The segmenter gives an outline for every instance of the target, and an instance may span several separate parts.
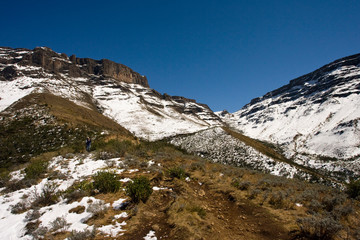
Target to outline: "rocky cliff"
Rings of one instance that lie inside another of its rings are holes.
[[[55,52],[49,48],[43,47],[38,47],[32,50],[21,49],[2,48],[2,54],[7,56],[0,58],[0,63],[5,65],[14,64],[21,66],[29,66],[40,67],[49,73],[62,74],[66,74],[70,77],[90,77],[94,75],[105,78],[111,78],[122,82],[139,84],[146,87],[149,87],[147,77],[143,76],[124,65],[106,59],[98,60],[87,58],[78,58],[74,55],[68,57],[65,53],[60,54]],[[0,72],[0,77],[3,80],[10,80],[18,75],[15,67],[9,66]]]

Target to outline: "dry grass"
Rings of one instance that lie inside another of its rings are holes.
[[[88,125],[92,126],[96,128],[106,129],[110,130],[115,131],[119,134],[127,136],[131,136],[131,133],[114,121],[98,112],[94,105],[92,110],[78,105],[66,99],[50,94],[42,93],[44,94],[37,94],[38,103],[41,105],[47,105],[50,109],[50,113],[59,119],[65,122],[77,125]],[[29,94],[28,98],[33,98],[35,97]]]

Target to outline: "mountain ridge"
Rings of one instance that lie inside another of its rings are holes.
[[[255,99],[238,111],[232,114],[224,112],[218,114],[229,125],[248,136],[275,144],[283,150],[286,157],[302,165],[320,169],[329,169],[333,172],[349,171],[358,175],[359,171],[358,165],[360,153],[359,123],[360,119],[360,54],[356,54],[332,62],[310,73],[290,81],[287,85],[267,93],[263,96]]]
[[[342,66],[346,63],[347,65],[354,64],[359,64],[360,54],[359,52],[359,54],[355,54],[335,60],[334,61],[319,68],[309,73],[303,75],[292,80],[287,84],[281,87],[271,91],[265,94],[261,97],[253,98],[255,99],[250,100],[250,102],[241,108],[244,108],[251,105],[252,105],[265,98],[276,97],[279,93],[290,90],[294,87],[301,84],[304,80],[305,82],[307,78],[310,75],[316,78],[317,75],[322,73],[325,71],[323,70],[329,71],[333,70]],[[236,111],[237,112],[241,110]]]
[[[139,84],[146,87],[149,87],[147,78],[134,71],[130,68],[122,64],[113,62],[113,61],[106,59],[96,60],[89,58],[78,58],[74,55],[68,56],[63,53],[60,54],[47,47],[37,47],[32,50],[22,48],[14,49],[7,47],[0,47],[0,49],[6,49],[9,56],[7,59],[1,58],[0,64],[18,64],[24,66],[29,65],[42,67],[43,68],[54,73],[66,73],[71,77],[81,77],[95,75],[103,77],[109,77],[123,82]],[[17,70],[14,68],[1,71],[0,76],[8,80],[15,74],[8,74]]]

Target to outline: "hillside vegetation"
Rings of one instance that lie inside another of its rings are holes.
[[[9,208],[2,215],[0,226],[11,219],[16,219],[23,224],[20,231],[24,240],[28,237],[51,239],[127,239],[142,239],[146,236],[164,239],[354,239],[360,238],[359,201],[349,197],[345,192],[321,185],[308,183],[300,180],[274,176],[243,168],[221,165],[189,154],[163,141],[153,142],[126,140],[115,135],[106,135],[94,142],[92,153],[54,154],[41,154],[25,167],[9,174],[0,197],[3,209]],[[9,233],[4,228],[2,234]]]
[[[223,239],[360,239],[359,193],[358,182],[351,183],[347,189],[342,190],[301,180],[275,176],[250,169],[248,165],[229,166],[198,157],[165,141],[148,142],[135,138],[125,129],[99,113],[96,108],[89,109],[50,94],[33,94],[16,103],[2,113],[1,130],[1,140],[0,209],[0,238],[8,239],[145,239]],[[226,129],[212,129],[201,134],[216,134],[226,142],[230,134],[243,142],[240,149],[247,156],[254,156],[249,160],[260,159],[283,161],[282,156],[266,145]],[[84,141],[89,135],[93,140],[90,152],[86,152]],[[9,223],[16,223],[10,228]]]
[[[43,94],[30,94],[14,104],[1,113],[0,132],[0,162],[2,168],[8,168],[19,163],[25,163],[34,157],[42,153],[54,151],[67,147],[65,151],[74,152],[80,152],[83,150],[84,142],[87,136],[95,138],[100,137],[102,132],[112,133],[127,139],[133,139],[133,136],[125,129],[112,120],[104,116],[95,110],[79,106],[70,101],[60,97],[45,93]]]

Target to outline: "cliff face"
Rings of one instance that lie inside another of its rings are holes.
[[[12,64],[17,64],[21,66],[29,66],[40,67],[53,74],[66,74],[70,77],[88,77],[91,75],[95,75],[104,78],[111,78],[122,82],[139,84],[145,87],[149,87],[147,77],[143,76],[124,65],[106,59],[98,60],[87,58],[78,58],[74,55],[69,57],[65,54],[60,54],[55,52],[49,48],[43,47],[39,47],[32,50],[24,49],[13,51],[9,48],[7,48],[9,56],[8,58],[1,58],[0,63],[5,65]],[[9,80],[17,75],[15,68],[10,67],[0,72],[0,78],[3,80]]]

